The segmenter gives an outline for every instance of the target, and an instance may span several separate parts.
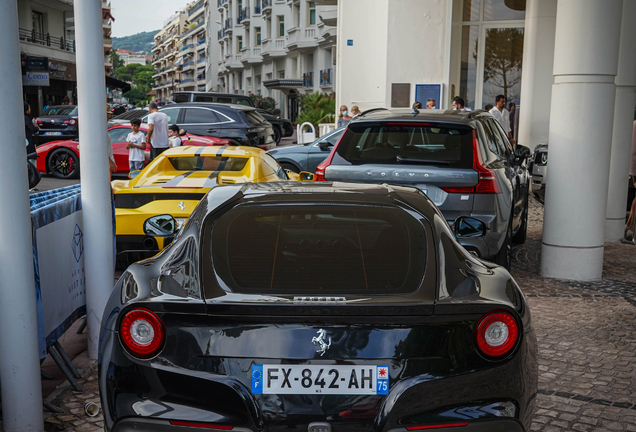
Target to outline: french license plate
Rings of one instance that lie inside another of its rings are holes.
[[[354,366],[336,365],[252,365],[252,394],[326,394],[349,395],[388,395],[389,384],[388,367],[376,365],[358,365]]]
[[[63,134],[60,132],[45,132],[44,135],[51,136],[59,136]]]

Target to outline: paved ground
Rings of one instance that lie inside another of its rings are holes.
[[[532,427],[533,431],[553,432],[570,431],[636,431],[636,270],[636,247],[618,243],[606,244],[603,280],[584,283],[541,278],[539,272],[543,208],[532,199],[527,243],[514,249],[513,273],[528,298],[539,342],[540,374],[537,409]],[[74,362],[83,373],[84,378],[80,382],[84,389],[83,393],[75,393],[65,383],[49,396],[50,401],[65,410],[65,414],[55,415],[45,412],[47,431],[100,431],[103,426],[101,415],[92,419],[84,414],[83,407],[87,401],[98,402],[95,362],[88,359],[85,352],[75,358]]]

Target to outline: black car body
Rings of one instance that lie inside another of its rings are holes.
[[[325,162],[317,166],[316,180],[370,183],[389,183],[416,187],[429,196],[451,224],[458,216],[471,216],[487,224],[489,232],[484,237],[463,239],[462,244],[479,257],[488,259],[510,268],[511,243],[523,243],[526,238],[530,177],[527,165],[530,152],[527,147],[520,145],[513,147],[502,128],[492,115],[482,109],[469,112],[434,110],[423,110],[416,113],[401,109],[392,110],[376,109],[357,116],[348,124],[345,131]]]
[[[274,139],[277,145],[281,142],[280,141],[284,135],[284,120],[280,118],[280,116],[275,115],[264,109],[257,108],[257,112],[271,124],[274,131]]]
[[[457,241],[443,216],[425,195],[413,188],[376,185],[285,182],[220,186],[209,191],[170,245],[154,258],[134,264],[121,276],[105,309],[101,328],[98,377],[106,430],[144,432],[218,429],[240,431],[402,431],[456,425],[463,431],[529,431],[536,396],[538,372],[536,339],[525,297],[506,269],[474,258]],[[483,346],[485,341],[499,341],[497,352]],[[474,229],[463,227],[458,233],[475,236]]]
[[[199,102],[228,103],[237,104],[254,107],[252,100],[248,96],[229,93],[206,92],[188,91],[174,92],[173,100],[175,103],[194,102]]]
[[[265,150],[275,147],[274,134],[271,124],[264,119],[256,110],[256,108],[241,105],[216,103],[181,103],[168,105],[159,109],[168,116],[170,125],[174,123],[192,135],[209,136],[230,140],[234,145],[242,145],[258,147]],[[147,121],[145,117],[142,121]]]
[[[140,108],[135,108],[137,109],[132,109],[127,111],[123,113],[112,117],[107,123],[107,127],[109,127],[118,124],[130,124],[130,121],[134,119],[140,119],[144,117],[149,114],[148,110]]]
[[[294,172],[299,173],[303,171],[310,172],[315,172],[317,166],[329,156],[330,152],[342,135],[344,128],[340,128],[330,132],[310,143],[286,146],[277,148],[269,151],[272,156],[278,160],[285,169]]]
[[[48,107],[41,116],[36,119],[39,130],[34,136],[37,144],[43,143],[56,140],[65,140],[79,138],[78,113],[78,109],[76,105],[57,105]]]

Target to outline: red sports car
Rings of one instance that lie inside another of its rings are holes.
[[[51,142],[38,146],[36,150],[38,155],[37,164],[38,171],[42,173],[49,173],[58,178],[67,179],[79,178],[79,140],[63,140]],[[117,166],[117,173],[124,174],[129,173],[129,165],[128,158],[129,152],[126,148],[125,138],[132,130],[131,125],[119,124],[110,127],[108,131],[113,145],[113,152]],[[212,137],[205,137],[188,134],[182,137],[184,145],[204,146],[223,145],[230,145],[229,140]],[[140,130],[147,134],[147,124],[142,124]]]

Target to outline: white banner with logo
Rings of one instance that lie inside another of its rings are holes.
[[[23,77],[23,86],[50,86],[49,79],[49,72],[37,71],[33,71],[31,72],[27,72]]]

